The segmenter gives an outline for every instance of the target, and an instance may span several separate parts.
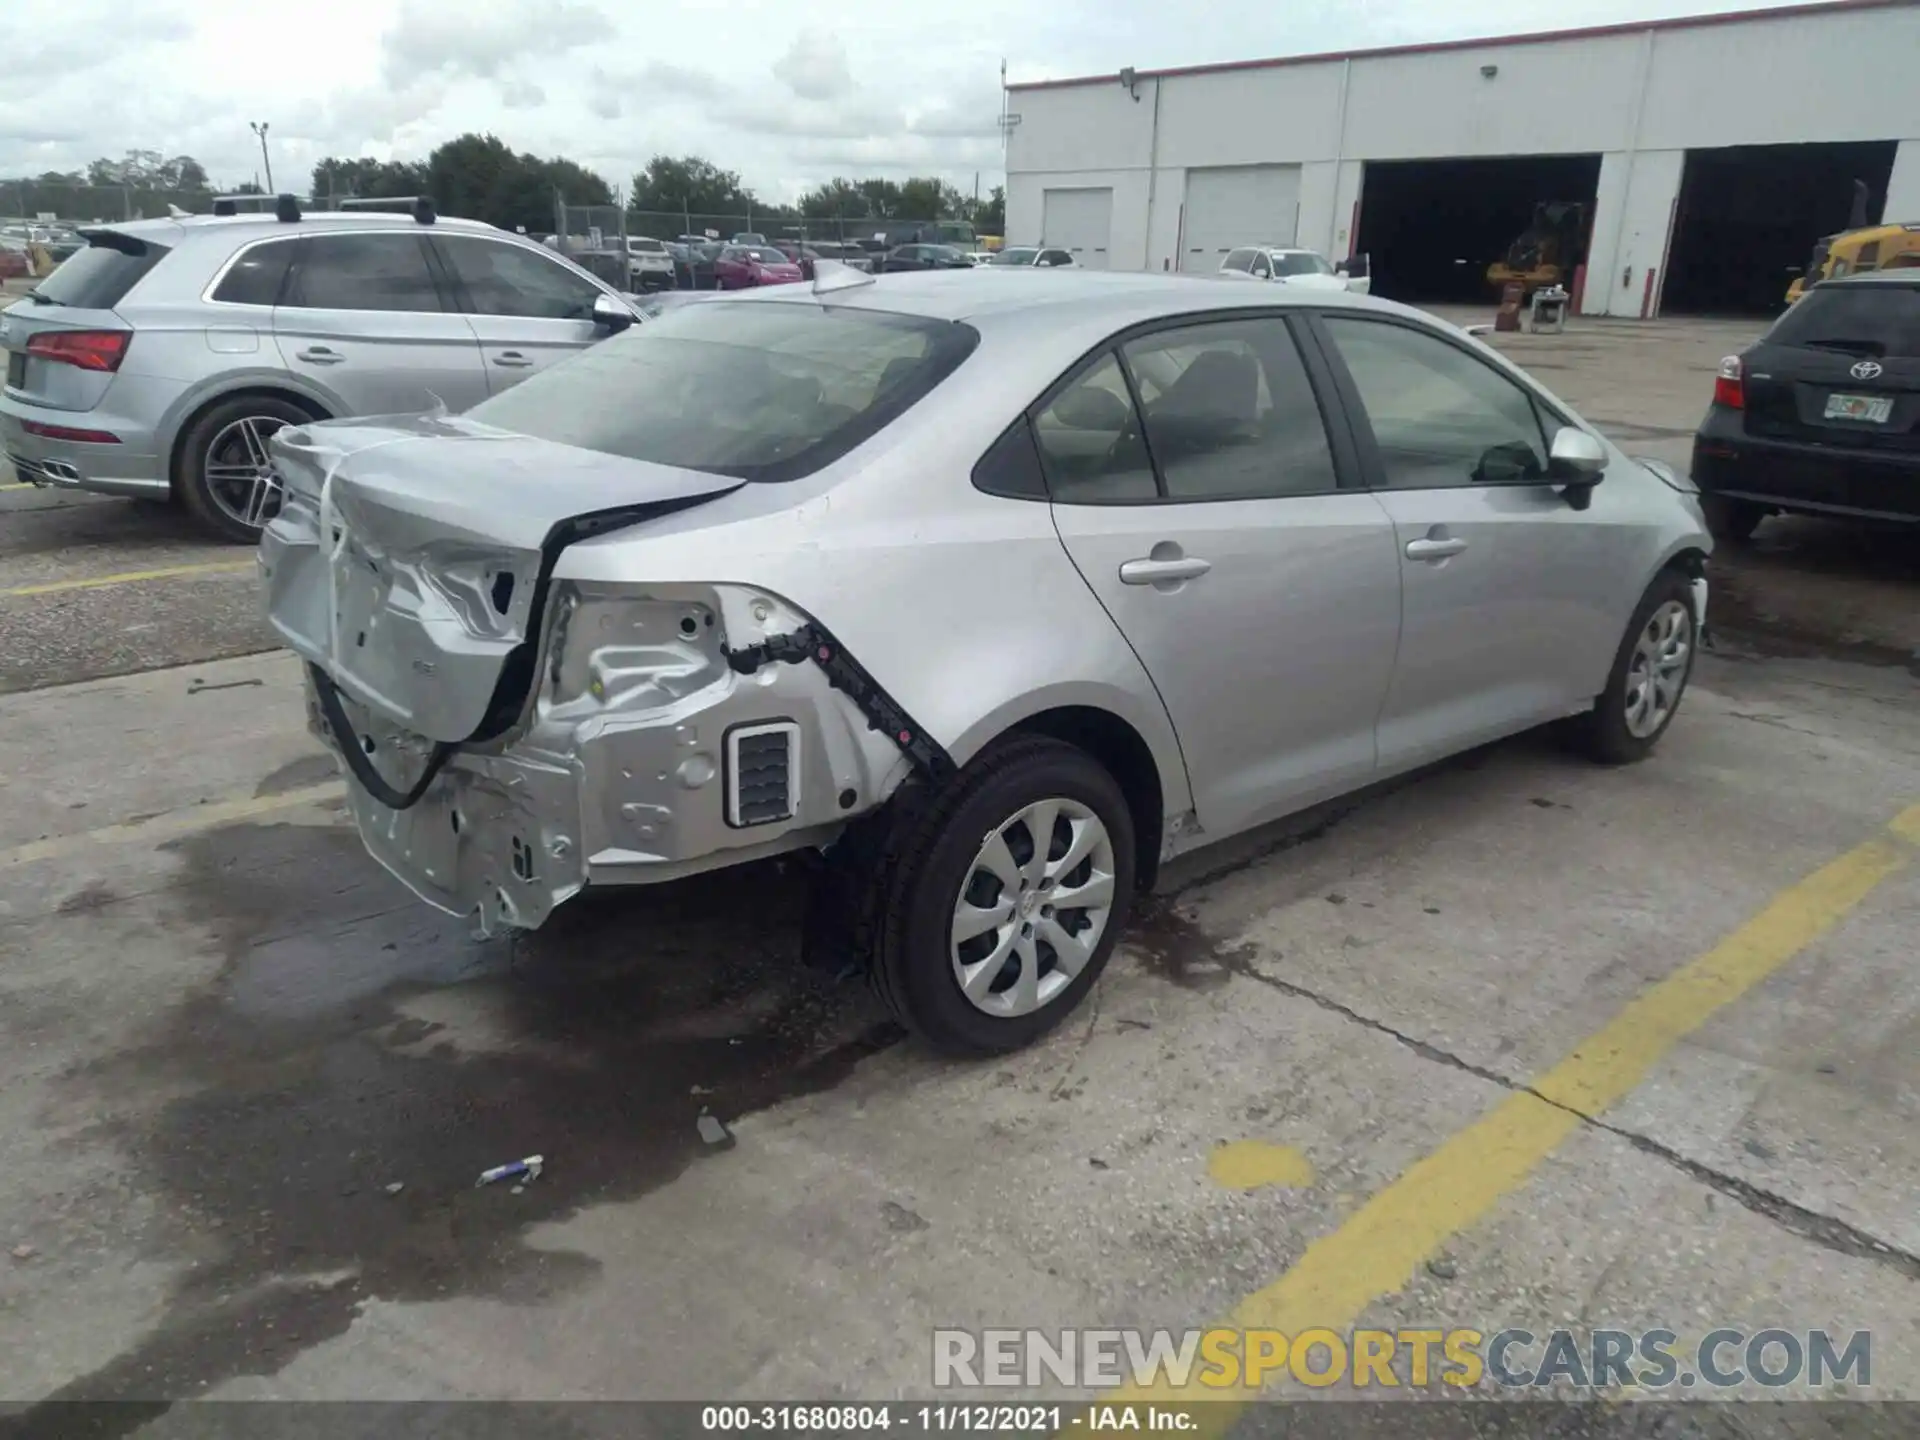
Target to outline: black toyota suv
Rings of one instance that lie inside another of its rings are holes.
[[[1895,269],[1822,282],[1807,292],[1750,349],[1722,361],[1709,411],[1695,437],[1692,470],[1713,535],[1728,540],[1745,540],[1764,516],[1783,511],[1920,524],[1920,269]]]

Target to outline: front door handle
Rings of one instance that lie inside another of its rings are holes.
[[[1153,585],[1197,579],[1210,571],[1212,565],[1209,561],[1195,557],[1175,558],[1135,558],[1122,563],[1119,568],[1119,577],[1123,583],[1131,585]]]
[[[297,359],[310,364],[327,365],[342,363],[345,357],[325,346],[313,346],[295,353]]]
[[[506,351],[493,356],[493,363],[500,366],[510,368],[529,368],[536,362],[517,351]]]
[[[1458,555],[1468,548],[1466,539],[1457,538],[1428,538],[1409,541],[1405,548],[1405,554],[1410,559],[1435,562]]]

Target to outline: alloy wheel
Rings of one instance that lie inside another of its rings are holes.
[[[1636,638],[1624,689],[1624,723],[1630,735],[1639,740],[1657,735],[1676,708],[1688,676],[1693,649],[1694,619],[1691,609],[1679,600],[1667,600],[1652,613]]]
[[[281,485],[272,468],[268,440],[289,422],[274,416],[245,416],[220,428],[207,448],[203,470],[207,492],[216,507],[229,518],[250,529],[261,529],[280,509]]]
[[[1106,826],[1090,808],[1072,799],[1048,798],[1027,805],[988,834],[965,874],[952,916],[950,950],[954,976],[963,994],[978,1009],[996,1017],[1011,1018],[1033,1013],[1057,999],[1091,961],[1110,921],[1115,891],[1115,853]]]

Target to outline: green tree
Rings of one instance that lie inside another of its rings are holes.
[[[842,177],[837,177],[802,195],[798,205],[799,212],[807,218],[865,218],[871,214],[869,197],[855,181]]]
[[[629,213],[686,214],[692,216],[743,216],[750,212],[772,213],[742,182],[737,172],[725,170],[700,157],[656,155],[632,180],[629,203]]]
[[[909,178],[898,187],[898,214],[905,219],[937,219],[958,217],[962,212],[964,197],[951,185],[935,177]]]
[[[323,201],[328,197],[386,198],[424,194],[429,188],[424,162],[385,162],[368,159],[328,157],[315,164],[311,179],[311,195]]]
[[[1005,236],[1005,186],[994,186],[987,199],[980,202],[974,207],[971,219],[978,234]]]
[[[506,229],[522,228],[540,234],[554,229],[556,190],[571,204],[612,204],[612,192],[603,178],[567,159],[544,159],[527,153],[517,153],[492,134],[465,134],[435,148],[424,164],[421,187],[445,214],[483,220]]]

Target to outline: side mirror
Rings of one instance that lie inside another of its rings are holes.
[[[592,322],[610,334],[617,334],[631,327],[636,319],[634,312],[612,295],[603,293],[595,299],[592,309]]]
[[[1571,426],[1564,426],[1553,437],[1549,454],[1549,475],[1551,480],[1566,485],[1566,498],[1575,509],[1585,510],[1591,502],[1591,488],[1602,479],[1607,462],[1607,453],[1603,444],[1588,433]]]

